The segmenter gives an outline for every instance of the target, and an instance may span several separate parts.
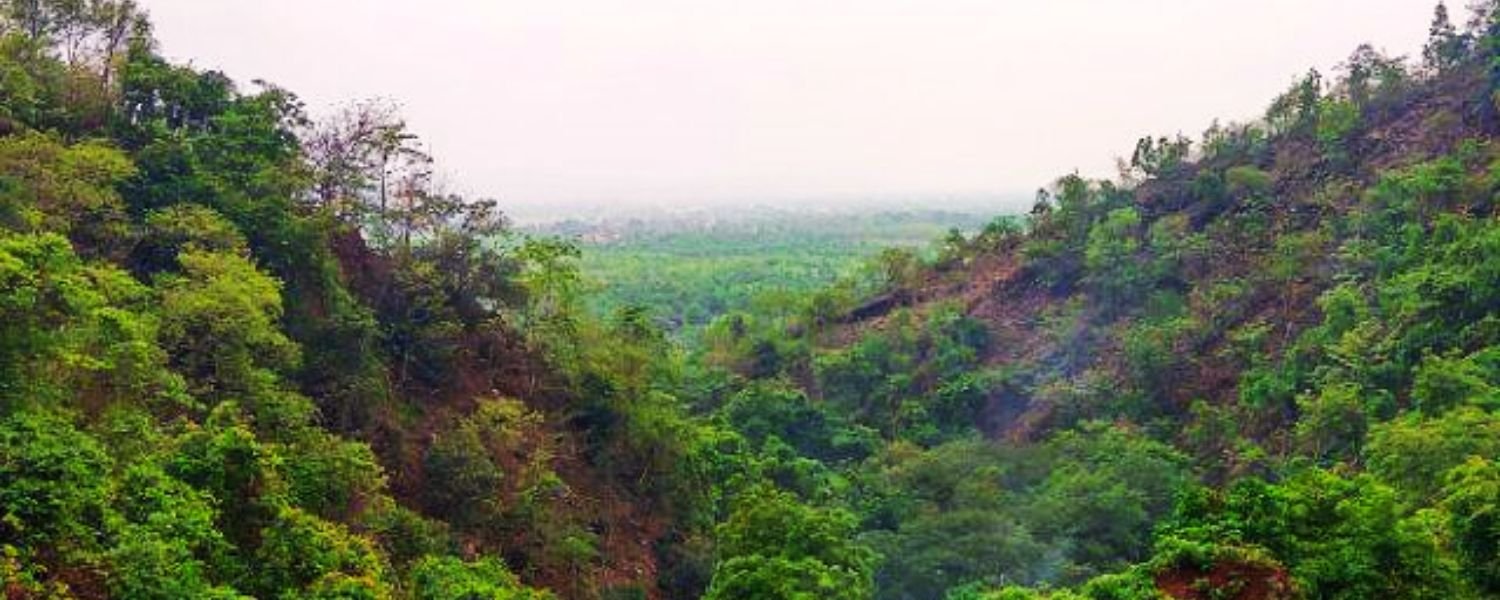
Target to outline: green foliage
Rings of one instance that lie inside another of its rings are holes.
[[[871,540],[880,551],[900,558],[887,561],[878,574],[880,598],[913,598],[936,597],[956,581],[1033,581],[1040,577],[1045,566],[1036,557],[1049,548],[1035,540],[1029,532],[1006,511],[976,506],[915,517],[903,524],[900,532],[888,540],[872,535]]]
[[[0,137],[0,227],[22,232],[51,231],[65,234],[102,254],[117,252],[127,241],[121,200],[115,188],[134,173],[133,165],[127,157],[104,141],[93,141],[67,146],[53,137],[37,133],[28,133],[23,135]]]
[[[110,401],[152,401],[174,403],[185,401],[180,378],[161,369],[167,357],[154,343],[158,323],[148,308],[149,298],[146,289],[117,268],[84,264],[64,238],[51,234],[0,234],[0,316],[0,403],[63,401],[96,407]]]
[[[1120,181],[1059,178],[1026,219],[936,213],[755,215],[741,222],[562,223],[542,233],[586,238],[516,237],[495,203],[445,194],[431,182],[434,163],[395,112],[371,103],[314,124],[291,92],[170,63],[155,52],[149,25],[130,2],[0,1],[0,588],[17,597],[236,598],[553,598],[521,582],[551,581],[567,597],[850,598],[1153,598],[1185,580],[1204,597],[1230,597],[1252,585],[1319,598],[1468,598],[1499,594],[1496,455],[1500,450],[1500,228],[1494,221],[1500,167],[1485,128],[1494,123],[1494,98],[1467,98],[1498,73],[1495,6],[1461,32],[1438,7],[1420,71],[1361,46],[1331,82],[1312,71],[1273,103],[1262,123],[1210,127],[1201,144],[1181,136],[1142,139]],[[627,581],[630,568],[656,564],[658,581]]]
[[[742,497],[731,515],[717,530],[719,560],[715,567],[713,579],[705,598],[715,600],[740,599],[809,599],[813,598],[852,599],[869,598],[873,591],[871,572],[876,556],[869,548],[852,540],[855,524],[852,515],[838,511],[823,510],[802,504],[787,494],[774,491],[757,491]]]
[[[565,363],[576,359],[577,348],[572,347],[577,327],[582,280],[577,264],[579,253],[577,246],[557,239],[533,239],[527,241],[516,253],[526,266],[518,276],[518,281],[526,290],[529,301],[526,312],[530,332],[558,355],[553,359]]]
[[[1412,413],[1372,428],[1365,454],[1370,471],[1389,483],[1417,505],[1430,504],[1443,487],[1445,474],[1472,456],[1495,456],[1500,450],[1500,416],[1472,407],[1464,407],[1445,413],[1437,418],[1425,418],[1420,414]]]
[[[325,521],[294,508],[286,508],[279,511],[261,534],[263,538],[256,553],[256,570],[253,589],[298,591],[314,597],[383,598],[389,595],[383,567],[378,556],[367,540],[357,537],[335,524]]]
[[[233,588],[213,583],[228,578],[236,571],[230,553],[231,547],[216,528],[217,515],[212,503],[213,497],[170,476],[154,465],[139,465],[131,468],[124,478],[119,509],[118,538],[108,555],[114,570],[113,590],[118,596],[136,598],[242,598]]]
[[[1133,240],[1138,248],[1138,232],[1130,231],[1129,237],[1123,229],[1133,229],[1140,221],[1131,222],[1132,211],[1115,213],[1114,221],[1110,226],[1099,229],[1098,236],[1091,237],[1096,224],[1113,211],[1129,208],[1129,194],[1109,182],[1092,182],[1071,174],[1057,181],[1054,193],[1040,192],[1037,209],[1033,211],[1030,237],[1020,246],[1027,265],[1049,288],[1062,289],[1072,285],[1085,275],[1085,257],[1087,246],[1097,238],[1096,267],[1119,266],[1114,260],[1123,260]]]
[[[1180,356],[1176,351],[1179,341],[1184,338],[1192,324],[1186,319],[1180,317],[1158,320],[1143,321],[1123,330],[1122,350],[1131,382],[1137,390],[1151,394],[1160,395],[1169,390],[1172,373],[1179,367]],[[1131,414],[1135,419],[1143,420],[1151,416],[1146,414]]]
[[[1454,407],[1469,404],[1500,409],[1500,390],[1490,383],[1499,373],[1481,364],[1472,357],[1460,359],[1449,359],[1436,356],[1427,356],[1417,367],[1413,376],[1412,393],[1414,407],[1430,414],[1439,414]]]
[[[284,492],[284,484],[276,472],[277,457],[273,449],[258,442],[251,430],[241,423],[234,422],[229,414],[235,407],[222,407],[207,426],[189,428],[172,441],[173,450],[165,465],[167,473],[209,494],[220,501],[219,528],[231,542],[239,545],[253,540],[274,515],[276,502]]]
[[[1359,107],[1353,102],[1333,99],[1323,101],[1319,109],[1316,132],[1316,137],[1327,157],[1336,162],[1348,161],[1348,157],[1345,149],[1351,140],[1351,136],[1360,121]]]
[[[1341,82],[1342,94],[1359,109],[1380,109],[1400,99],[1409,86],[1411,75],[1408,71],[1403,57],[1387,57],[1368,44],[1361,44],[1341,66],[1346,73]]]
[[[976,388],[991,383],[966,372],[976,366],[976,358],[988,343],[988,336],[977,322],[948,306],[939,306],[929,315],[920,316],[904,310],[894,314],[884,331],[872,331],[848,347],[815,355],[812,366],[825,400],[850,416],[855,423],[875,429],[888,439],[901,438],[931,443],[964,431],[971,427],[984,391]]]
[[[1048,567],[1047,548],[1027,530],[1019,510],[1025,498],[1004,488],[1012,456],[979,441],[950,443],[916,455],[909,448],[893,447],[881,458],[882,466],[868,485],[877,494],[874,506],[867,511],[880,528],[866,535],[872,545],[886,557],[877,572],[878,598],[917,598],[941,596],[947,588],[960,581],[1033,581]]]
[[[275,375],[288,372],[295,367],[300,357],[299,349],[278,327],[282,306],[279,282],[258,270],[249,260],[236,255],[189,251],[178,256],[183,273],[163,276],[157,284],[161,291],[162,342],[171,356],[174,368],[188,378],[191,390],[197,395],[215,398],[253,397],[270,392]]]
[[[1322,75],[1316,70],[1310,70],[1306,75],[1294,82],[1291,88],[1275,99],[1268,109],[1265,118],[1272,135],[1281,134],[1299,134],[1314,123],[1319,115],[1320,103],[1324,90]]]
[[[236,227],[212,209],[195,204],[176,204],[153,211],[146,216],[144,232],[131,257],[131,262],[138,271],[149,273],[165,270],[179,269],[178,255],[185,252],[200,252],[244,255],[248,253],[247,242]]]
[[[1132,570],[1124,573],[1101,575],[1090,580],[1082,589],[1082,597],[1100,600],[1155,600],[1162,596],[1155,581],[1145,573],[1139,570]]]
[[[1145,286],[1150,283],[1137,255],[1141,247],[1139,214],[1133,208],[1121,208],[1110,212],[1105,218],[1090,229],[1084,257],[1087,279],[1100,304],[1113,314],[1134,303],[1139,301]]]
[[[543,600],[554,597],[550,593],[523,587],[503,563],[491,558],[486,558],[471,562],[465,562],[453,557],[428,556],[417,562],[412,568],[411,585],[413,596],[419,600]]]
[[[1228,193],[1243,197],[1259,197],[1271,191],[1273,181],[1270,175],[1264,171],[1251,165],[1239,165],[1226,170],[1224,174],[1225,183]]]
[[[584,276],[600,285],[585,303],[601,315],[625,306],[649,307],[652,317],[690,343],[697,331],[722,315],[738,311],[765,312],[761,305],[786,299],[804,300],[843,280],[860,280],[882,249],[893,246],[920,250],[950,228],[975,231],[985,224],[981,215],[932,211],[821,214],[753,209],[729,215],[691,215],[670,219],[642,219],[619,223],[609,220],[586,223],[568,221],[538,228],[540,232],[582,237],[584,251],[580,266]],[[829,320],[842,318],[850,306],[828,315]]]
[[[1165,281],[1201,271],[1205,267],[1209,252],[1207,237],[1201,232],[1192,231],[1190,222],[1184,215],[1175,215],[1156,220],[1150,227],[1147,238],[1151,254],[1155,257],[1151,276],[1160,281]]]
[[[1442,1],[1435,6],[1433,20],[1429,29],[1429,36],[1422,54],[1425,66],[1441,72],[1450,70],[1461,64],[1468,55],[1473,41],[1467,33],[1461,35],[1452,23],[1446,6]]]
[[[298,132],[309,126],[294,95],[268,85],[245,94],[224,75],[170,64],[155,53],[148,24],[130,2],[0,2],[0,322],[0,571],[6,592],[32,597],[225,598],[391,598],[413,562],[453,551],[448,524],[417,515],[389,496],[381,465],[405,448],[406,420],[431,407],[415,402],[393,407],[388,384],[439,383],[477,361],[463,352],[493,353],[510,334],[499,312],[520,307],[517,259],[489,241],[507,226],[492,204],[426,192],[370,225],[334,221],[307,201],[317,165],[310,164]],[[527,568],[555,569],[548,554],[594,555],[593,537],[570,516],[540,500],[564,485],[547,466],[557,443],[539,444],[543,422],[487,406],[476,417],[484,451],[536,454],[512,479],[527,485],[503,530],[481,535],[534,535],[547,550],[526,550]],[[394,445],[379,456],[369,444],[323,430],[322,425],[355,433],[377,420]],[[526,443],[493,437],[523,431]],[[483,565],[477,578],[492,579],[494,568]]]
[[[429,511],[448,516],[459,527],[483,526],[498,518],[500,507],[496,504],[504,474],[493,462],[477,428],[473,426],[462,426],[439,435],[428,448],[424,460],[424,471],[433,483],[426,491],[424,501]]]
[[[298,433],[281,451],[297,458],[283,465],[282,472],[287,484],[289,498],[292,503],[326,519],[336,519],[352,510],[373,500],[383,491],[385,484],[381,467],[370,447],[364,443],[343,439],[319,429],[307,429]]]
[[[799,390],[784,385],[766,384],[755,384],[738,392],[720,409],[720,413],[733,427],[755,443],[762,443],[773,437],[791,444],[800,454],[828,462],[863,458],[873,451],[875,442],[872,432],[851,425],[811,401]]]
[[[1077,582],[1121,566],[1131,558],[1147,555],[1152,524],[1170,510],[1174,494],[1185,482],[1184,458],[1166,445],[1125,430],[1094,423],[1081,431],[1061,433],[1040,447],[1022,448],[1000,447],[977,440],[950,443],[925,451],[895,445],[879,458],[879,469],[863,476],[869,542],[887,558],[876,572],[877,598],[937,598],[963,582],[1004,583]]]
[[[427,518],[412,510],[397,504],[389,497],[378,495],[364,511],[359,527],[370,535],[396,569],[405,571],[413,562],[430,555],[440,555],[450,550],[451,543],[448,523]]]
[[[1454,545],[1466,571],[1484,593],[1493,594],[1500,590],[1500,468],[1491,460],[1475,456],[1448,471],[1440,506],[1449,515]]]
[[[1166,538],[1179,538],[1210,544],[1248,544],[1264,548],[1285,562],[1302,593],[1318,597],[1341,598],[1387,597],[1398,598],[1466,597],[1459,567],[1439,546],[1440,534],[1423,515],[1406,516],[1393,490],[1367,475],[1347,477],[1319,469],[1305,469],[1294,472],[1286,481],[1273,485],[1257,479],[1240,480],[1221,496],[1186,498],[1163,533]]]
[[[65,418],[44,412],[28,410],[9,414],[0,424],[0,512],[0,531],[6,541],[32,551],[81,551],[95,548],[102,542],[97,535],[103,529],[109,484],[107,475],[112,466],[106,451],[93,438],[78,430]]]
[[[1063,432],[1048,443],[1057,456],[1037,490],[1034,508],[1039,530],[1050,535],[1062,535],[1076,540],[1068,554],[1070,559],[1083,566],[1106,570],[1121,566],[1119,562],[1143,557],[1153,523],[1168,512],[1177,491],[1184,483],[1184,457],[1169,446],[1127,431],[1095,424],[1087,427],[1081,432]]]
[[[1370,421],[1363,392],[1359,386],[1352,383],[1323,388],[1318,394],[1300,396],[1297,402],[1300,413],[1296,428],[1296,436],[1308,455],[1319,458],[1332,457],[1347,457],[1357,453],[1364,439]]]
[[[1131,167],[1150,177],[1171,176],[1186,162],[1193,142],[1180,134],[1171,140],[1165,136],[1155,139],[1148,137],[1140,139],[1137,143],[1130,162]]]

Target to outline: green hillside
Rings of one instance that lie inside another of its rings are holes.
[[[498,204],[447,193],[433,182],[437,161],[389,104],[363,101],[314,120],[292,91],[164,60],[145,15],[131,1],[0,0],[0,588],[6,598],[782,599],[1500,598],[1500,23],[1500,3],[1482,2],[1472,25],[1456,28],[1440,5],[1419,62],[1358,48],[1335,74],[1307,73],[1256,118],[1187,137],[1143,137],[1115,180],[1065,176],[1041,190],[1023,218],[848,219],[833,225],[646,234],[603,247],[516,231]],[[968,231],[909,249],[935,223]]]

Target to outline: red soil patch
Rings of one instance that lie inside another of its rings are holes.
[[[1222,561],[1216,563],[1206,572],[1196,568],[1177,568],[1158,574],[1155,579],[1158,589],[1171,598],[1185,600],[1281,600],[1295,597],[1293,586],[1285,571],[1271,566]]]

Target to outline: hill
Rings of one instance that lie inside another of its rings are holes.
[[[1255,120],[1186,136],[1142,138],[1116,180],[1064,177],[1040,193],[1029,216],[990,220],[971,235],[948,235],[928,254],[893,248],[831,285],[711,310],[695,345],[673,338],[646,305],[593,299],[578,244],[516,231],[495,202],[452,195],[433,183],[434,162],[391,105],[363,101],[314,120],[289,90],[164,61],[133,2],[0,1],[0,586],[7,598],[576,598],[580,599],[1479,598],[1500,596],[1500,145],[1500,4],[1482,4],[1469,27],[1454,27],[1440,4],[1419,65],[1359,47],[1334,77],[1310,71]],[[686,244],[733,253],[736,235],[714,229]]]
[[[861,521],[861,539],[885,558],[874,570],[878,598],[1059,598],[1490,597],[1494,537],[1487,512],[1495,505],[1495,340],[1488,332],[1496,314],[1496,123],[1494,49],[1484,20],[1460,34],[1440,6],[1422,65],[1412,65],[1361,46],[1332,79],[1310,71],[1253,122],[1213,126],[1200,138],[1144,137],[1115,181],[1066,176],[1042,191],[1023,227],[999,223],[923,264],[888,262],[876,297],[852,303],[814,296],[800,313],[733,315],[713,326],[708,359],[750,381],[716,409],[747,434],[832,466],[827,480],[791,480],[811,498],[830,488]]]

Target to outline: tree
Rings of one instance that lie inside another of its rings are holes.
[[[433,514],[449,515],[448,520],[463,528],[475,528],[494,524],[500,515],[500,486],[505,474],[494,463],[477,427],[469,425],[440,433],[427,450],[424,459],[424,470],[429,482],[425,489],[424,498],[427,509]]]
[[[820,509],[802,504],[785,492],[762,489],[744,495],[726,522],[719,526],[717,534],[719,558],[705,600],[810,600],[814,598],[837,600],[863,600],[873,594],[872,571],[876,557],[873,551],[853,539],[856,525],[852,516],[841,511]]]
[[[297,423],[299,432],[281,437],[290,439],[283,451],[298,458],[284,465],[282,471],[288,487],[288,496],[293,503],[322,518],[336,519],[354,512],[375,499],[384,491],[385,481],[381,466],[370,447],[366,443],[342,439],[319,428],[307,427],[305,423]]]
[[[1244,199],[1251,199],[1260,197],[1272,191],[1273,179],[1268,173],[1251,165],[1239,165],[1226,170],[1224,174],[1224,180],[1226,191],[1233,196]]]
[[[385,598],[390,594],[385,572],[379,556],[367,539],[355,536],[343,527],[320,519],[295,508],[287,507],[277,511],[273,520],[261,531],[261,541],[255,553],[254,589],[265,597]]]
[[[313,171],[312,200],[314,205],[326,208],[339,218],[360,224],[365,217],[373,216],[376,224],[383,224],[387,217],[391,180],[399,180],[409,172],[424,169],[431,159],[417,147],[418,137],[409,130],[392,102],[366,101],[344,107],[328,118],[315,124],[301,136],[304,154]]]
[[[1139,214],[1132,208],[1127,207],[1111,211],[1105,218],[1090,229],[1085,254],[1086,281],[1090,283],[1097,302],[1106,314],[1117,314],[1126,307],[1143,299],[1143,287],[1148,283],[1145,271],[1137,255],[1140,248],[1139,232],[1140,220]]]
[[[1065,554],[1082,572],[1105,572],[1122,568],[1129,561],[1145,557],[1153,524],[1171,511],[1173,501],[1186,482],[1186,457],[1167,445],[1122,427],[1095,422],[1085,424],[1078,430],[1059,433],[1047,443],[1047,450],[1054,454],[1028,508],[1037,537],[1052,536],[1068,539]]]
[[[1132,154],[1130,162],[1131,168],[1148,177],[1164,177],[1172,175],[1188,160],[1192,145],[1192,140],[1179,134],[1171,138],[1164,136],[1158,138],[1144,137],[1139,139]]]
[[[129,468],[122,483],[118,507],[120,514],[114,524],[116,542],[108,554],[112,568],[112,590],[120,597],[168,600],[187,597],[225,599],[246,598],[222,583],[237,573],[238,567],[232,559],[232,549],[216,526],[218,516],[212,496],[168,475],[157,464],[139,463]]]
[[[928,509],[902,521],[897,532],[878,532],[868,536],[874,546],[887,557],[876,572],[877,598],[899,600],[938,598],[957,583],[979,581],[991,583],[1036,581],[1048,566],[1044,556],[1050,549],[1037,540],[1013,512],[996,505],[1006,492],[998,488],[998,478],[982,469],[970,475],[974,480],[961,482],[954,508],[939,511]],[[975,497],[982,490],[994,495],[987,502]]]
[[[256,401],[276,389],[275,375],[289,372],[299,363],[300,349],[277,327],[283,308],[279,282],[257,269],[251,261],[239,255],[190,250],[177,256],[183,273],[164,276],[158,281],[161,297],[163,347],[168,349],[174,366],[188,378],[196,395],[217,399],[235,396]]]
[[[0,538],[6,545],[16,544],[29,552],[47,551],[57,558],[66,557],[68,552],[95,548],[104,529],[109,483],[107,476],[113,462],[96,440],[76,428],[67,418],[38,410],[26,410],[10,414],[0,422]]]
[[[1440,506],[1449,514],[1456,548],[1470,576],[1485,594],[1500,593],[1500,466],[1490,459],[1474,456],[1448,472]]]
[[[553,598],[553,594],[524,587],[502,562],[487,556],[471,562],[465,562],[453,557],[428,556],[417,562],[411,570],[411,591],[416,600],[547,600]]]
[[[578,349],[575,345],[584,283],[578,264],[581,252],[577,245],[563,239],[527,239],[515,253],[523,265],[516,279],[525,290],[528,303],[523,315],[528,333],[543,344],[563,362],[575,360]]]
[[[1500,407],[1500,389],[1490,382],[1491,373],[1471,358],[1467,357],[1458,359],[1427,355],[1415,370],[1411,392],[1414,405],[1427,414],[1436,415],[1455,407],[1470,403],[1491,408]]]
[[[922,262],[919,256],[908,248],[893,248],[883,249],[873,262],[873,266],[881,278],[884,290],[891,293],[904,294],[912,293],[914,287],[920,284]]]
[[[518,307],[525,298],[525,288],[514,279],[522,270],[522,259],[503,247],[503,242],[509,234],[509,221],[498,209],[495,200],[473,201],[455,197],[442,206],[443,211],[435,215],[425,243],[416,251],[416,259],[433,264],[439,279],[440,291],[463,324],[469,327],[479,324],[503,307]]]
[[[1342,85],[1344,94],[1358,109],[1363,110],[1391,98],[1403,90],[1410,79],[1402,59],[1388,57],[1368,44],[1361,44],[1342,65],[1345,75]]]
[[[114,402],[134,402],[168,406],[186,402],[181,378],[163,368],[168,357],[154,342],[157,332],[149,291],[124,272],[111,266],[85,264],[66,240],[56,234],[16,235],[0,232],[0,404],[12,409],[19,405],[56,403],[76,408],[99,408]]]
[[[1356,455],[1364,440],[1369,421],[1363,390],[1356,384],[1345,383],[1326,387],[1316,393],[1303,394],[1296,399],[1300,414],[1295,430],[1297,438],[1303,449],[1311,456],[1319,458],[1343,459]]]
[[[733,395],[720,411],[728,423],[755,443],[764,443],[768,438],[777,437],[796,448],[802,455],[828,461],[862,458],[871,451],[873,433],[852,426],[811,401],[799,390],[781,384],[757,382]]]
[[[1221,494],[1213,492],[1184,496],[1171,520],[1158,533],[1179,547],[1184,542],[1222,548],[1230,544],[1249,547],[1263,549],[1288,569],[1301,595],[1323,598],[1467,598],[1458,564],[1440,545],[1442,526],[1425,514],[1408,515],[1394,491],[1367,475],[1341,476],[1336,472],[1312,468],[1291,470],[1282,481],[1273,484],[1255,477],[1238,480]]]
[[[1369,470],[1394,487],[1414,505],[1432,504],[1445,485],[1444,475],[1472,456],[1500,456],[1500,415],[1470,406],[1457,408],[1434,418],[1425,418],[1419,413],[1410,413],[1372,428],[1364,456]]]
[[[127,156],[106,142],[96,141],[65,145],[52,136],[36,133],[27,133],[0,138],[0,226],[14,231],[33,232],[48,231],[66,234],[83,248],[93,250],[102,255],[113,255],[125,244],[128,237],[121,199],[116,189],[136,172]]]
[[[1428,68],[1438,72],[1445,72],[1462,62],[1467,55],[1470,41],[1466,35],[1460,35],[1451,21],[1445,3],[1440,1],[1434,8],[1434,15],[1429,31],[1429,37],[1423,50],[1424,63]]]
[[[1348,148],[1352,137],[1360,123],[1360,105],[1353,101],[1330,98],[1321,103],[1317,116],[1315,135],[1323,150],[1324,154],[1339,165],[1347,164],[1349,157]]]
[[[1305,131],[1311,124],[1315,123],[1324,89],[1323,76],[1314,68],[1295,82],[1290,89],[1275,99],[1267,111],[1266,120],[1272,135]]]
[[[247,256],[250,252],[243,234],[217,211],[197,204],[183,203],[152,211],[146,215],[144,227],[129,260],[133,272],[145,278],[162,271],[181,271],[178,256],[183,253],[196,251]]]
[[[90,69],[98,70],[90,77],[77,77],[63,83],[75,105],[72,109],[81,113],[88,113],[81,104],[85,92],[90,92],[93,99],[98,100],[112,91],[118,56],[124,50],[129,37],[150,27],[145,16],[133,0],[6,0],[0,3],[0,37],[12,27],[28,38],[30,45],[38,55],[31,57],[34,69],[45,59],[59,54],[71,71],[83,73]],[[95,82],[99,84],[97,89],[84,90]]]

